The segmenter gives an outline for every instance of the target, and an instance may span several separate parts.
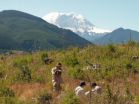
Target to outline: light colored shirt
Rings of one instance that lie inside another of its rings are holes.
[[[93,94],[101,94],[101,92],[102,88],[100,86],[96,86],[95,88],[91,90],[92,95]],[[84,95],[89,96],[90,92],[90,91],[88,91],[84,93],[86,94]]]
[[[62,69],[57,69],[59,68],[56,67],[52,68],[52,72],[51,70],[52,76],[52,82],[55,83],[62,83],[62,79],[61,75],[62,73]]]
[[[100,94],[102,89],[100,86],[96,86],[93,90],[92,88],[92,92],[94,92],[96,94]]]
[[[75,88],[75,92],[76,96],[84,96],[85,94],[85,93],[84,89],[80,86],[79,86]]]

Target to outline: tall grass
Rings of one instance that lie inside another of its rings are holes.
[[[67,92],[70,90],[74,91],[74,89],[79,81],[84,80],[88,83],[88,81],[97,82],[103,89],[103,94],[99,96],[94,97],[93,104],[126,104],[126,103],[137,104],[138,102],[138,97],[139,89],[138,91],[139,84],[138,86],[139,76],[139,67],[138,60],[132,60],[132,56],[139,56],[139,45],[136,43],[130,43],[122,45],[113,45],[111,44],[107,46],[88,46],[81,49],[76,47],[74,48],[70,48],[66,50],[61,50],[47,51],[37,52],[32,54],[28,53],[19,54],[15,52],[9,55],[0,55],[0,96],[5,98],[4,99],[0,98],[0,102],[4,104],[18,104],[22,103],[27,104],[36,104],[30,99],[39,95],[36,91],[40,92],[46,90],[52,93],[51,103],[56,100],[56,104],[60,104],[60,100],[64,104],[72,104],[75,102],[74,104],[81,104],[80,99],[76,98],[73,92]],[[62,93],[65,97],[60,96],[59,98],[53,94],[52,90],[51,75],[51,69],[55,66],[57,62],[62,62],[63,66],[63,73],[62,75],[64,82],[62,85],[63,88]],[[100,64],[100,68],[96,70],[82,70],[89,65],[85,62],[88,62],[94,64]],[[55,61],[46,65],[43,62],[46,57],[49,57]],[[47,97],[44,93],[42,96]],[[36,83],[39,87],[35,87]],[[131,87],[127,84],[130,83]],[[84,104],[88,101],[86,101],[82,104]]]

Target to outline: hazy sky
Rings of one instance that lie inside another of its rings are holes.
[[[139,32],[139,0],[0,0],[0,11],[3,10],[10,10],[8,9],[24,11],[25,12],[41,17],[51,12],[74,12],[80,14],[81,14],[89,20],[95,25],[99,27],[108,29],[112,30],[117,28],[119,27],[130,28],[134,30],[138,30]]]

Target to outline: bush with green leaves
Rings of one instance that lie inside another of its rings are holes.
[[[48,59],[48,55],[47,52],[43,52],[41,55],[41,59],[43,63],[47,57]]]
[[[79,79],[83,80],[85,77],[84,71],[78,68],[71,68],[71,70],[70,68],[68,72],[69,76],[70,76],[75,79]]]
[[[37,75],[35,78],[35,82],[41,83],[45,83],[46,81],[44,77],[45,76]]]
[[[5,71],[2,69],[0,69],[0,79],[3,79],[5,76]]]
[[[68,92],[64,97],[61,103],[62,104],[81,104],[80,101],[73,92]]]
[[[69,66],[74,67],[75,67],[75,66],[80,64],[78,59],[75,57],[66,57],[65,63]]]
[[[27,59],[16,59],[13,64],[14,67],[21,68],[24,66],[25,66],[29,63]]]
[[[0,100],[0,104],[26,104],[24,103],[18,99],[14,97],[1,97]]]
[[[1,88],[0,86],[0,97],[14,97],[15,95],[13,91],[13,90],[10,89],[6,87],[2,86]]]
[[[126,63],[125,67],[128,74],[132,74],[130,73],[134,74],[137,74],[138,72],[138,68],[135,67],[134,63],[130,62],[129,62],[127,63]]]
[[[52,95],[46,91],[45,90],[42,94],[41,92],[37,100],[39,104],[50,104],[50,103],[52,99]]]
[[[126,65],[126,69],[128,69],[129,70],[133,68],[133,67],[132,63],[127,63]]]
[[[30,82],[32,80],[31,71],[28,66],[22,66],[19,70],[19,72],[17,76],[17,80],[20,80]]]
[[[116,51],[116,47],[112,44],[110,44],[106,47],[108,48],[108,52],[113,53],[117,52]]]
[[[126,98],[128,97],[125,96],[120,94],[120,89],[116,89],[113,91],[110,87],[110,85],[108,85],[107,84],[106,89],[101,96],[101,98],[99,99],[95,98],[98,100],[101,100],[101,103],[100,104],[129,104],[127,103],[132,104],[132,101]],[[98,103],[93,102],[95,103],[93,104],[98,104]]]

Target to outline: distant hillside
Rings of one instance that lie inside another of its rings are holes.
[[[129,40],[138,41],[139,41],[139,32],[128,29],[119,28],[119,29],[114,30],[113,32],[109,33],[102,37],[94,41],[94,43],[103,45],[106,44],[112,43],[115,44],[127,43]]]
[[[68,30],[62,29],[57,27],[53,25],[48,23],[40,18],[29,14],[18,11],[12,10],[7,10],[5,11],[0,12],[0,49],[5,49],[12,50],[10,49],[23,50],[32,50],[45,49],[64,48],[65,48],[69,46],[83,46],[91,43],[80,37],[74,33]]]

